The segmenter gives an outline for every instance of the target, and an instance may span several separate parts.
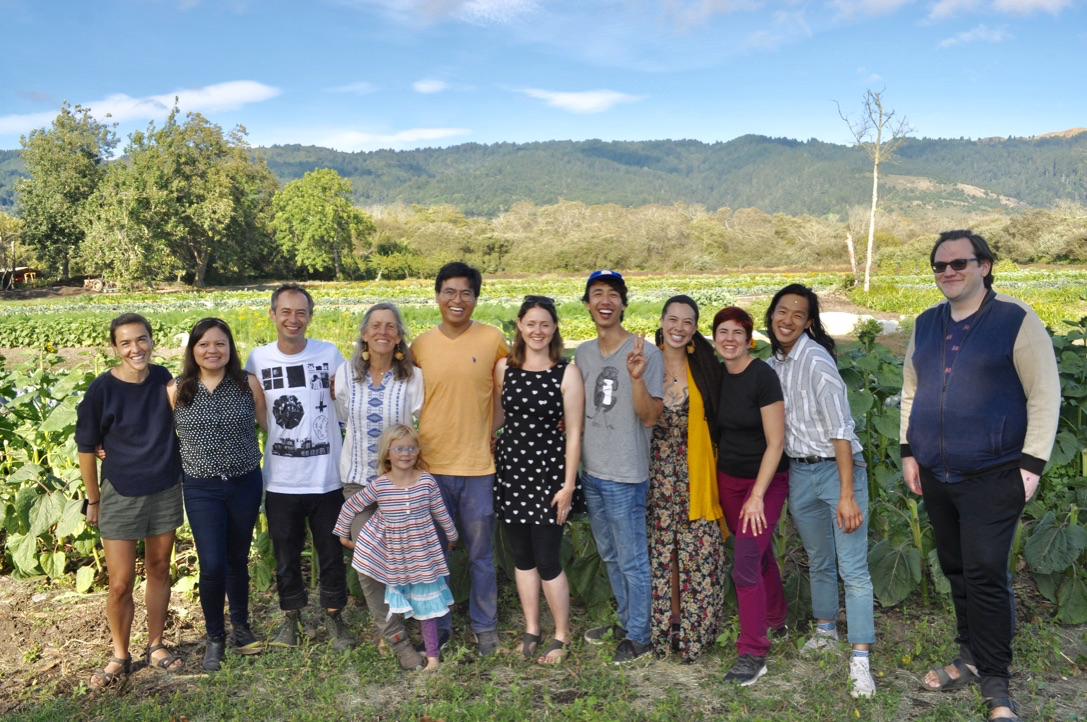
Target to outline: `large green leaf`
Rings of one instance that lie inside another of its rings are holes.
[[[1054,523],[1054,513],[1049,511],[1035,527],[1034,531],[1024,545],[1024,554],[1033,571],[1044,573],[1062,572],[1072,564],[1087,545],[1087,532],[1080,526],[1070,526]]]
[[[65,575],[65,568],[67,559],[64,551],[58,551],[52,553],[46,552],[40,555],[39,562],[46,575],[52,579],[59,579]]]
[[[1061,466],[1073,460],[1082,451],[1082,445],[1075,435],[1068,431],[1062,431],[1057,434],[1049,462],[1047,466]]]
[[[937,550],[934,548],[929,551],[927,556],[928,568],[933,581],[933,585],[937,592],[944,595],[949,595],[951,592],[950,583],[942,571],[939,562]]]
[[[37,547],[37,541],[35,536],[15,533],[9,535],[6,544],[6,548],[12,556],[14,566],[25,575],[32,575],[38,571],[38,565],[36,553]]]
[[[811,604],[810,581],[804,574],[794,573],[787,576],[784,580],[783,586],[788,609],[788,618],[794,625],[800,620],[810,619],[812,609]]]
[[[885,414],[875,415],[872,416],[872,424],[880,434],[888,439],[893,443],[898,444],[900,435],[900,424],[899,417],[900,411],[896,408],[890,408],[885,410]]]
[[[7,483],[11,485],[20,485],[26,482],[37,480],[44,470],[42,466],[31,463],[26,463],[7,478]]]
[[[1032,572],[1032,577],[1039,592],[1048,601],[1056,603],[1058,599],[1058,593],[1061,581],[1064,577],[1063,573],[1056,573],[1044,574],[1037,572]]]
[[[869,552],[869,564],[875,595],[882,606],[894,606],[906,598],[918,585],[921,579],[920,552],[906,542],[894,548],[887,540],[880,540]]]
[[[450,573],[448,583],[455,602],[459,603],[468,600],[470,592],[470,566],[465,548],[462,544],[454,548],[449,555],[449,565]]]
[[[65,501],[64,508],[55,530],[55,537],[62,538],[78,536],[86,528],[85,518],[82,512],[82,499],[71,499]]]
[[[250,566],[250,571],[252,583],[256,589],[263,591],[267,590],[271,587],[273,576],[273,570],[269,565],[262,562],[258,562]],[[357,575],[352,573],[348,576],[355,576],[357,582]]]
[[[853,417],[861,417],[868,413],[873,407],[875,403],[875,397],[871,392],[863,389],[858,390],[851,388],[848,392],[848,399]]]
[[[70,427],[74,427],[76,419],[76,408],[78,404],[77,400],[73,397],[68,397],[55,407],[51,411],[40,427],[43,432],[58,432]]]
[[[1081,575],[1074,575],[1066,578],[1058,594],[1058,602],[1059,606],[1058,619],[1065,624],[1082,624],[1087,622],[1087,584]]]
[[[35,536],[40,536],[58,522],[64,509],[64,498],[59,491],[46,494],[41,494],[31,506],[29,513],[30,535]]]
[[[85,593],[89,591],[93,585],[96,574],[93,565],[86,565],[79,568],[76,573],[76,591],[80,593]]]

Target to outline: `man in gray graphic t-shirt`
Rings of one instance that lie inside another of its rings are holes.
[[[610,626],[590,629],[584,637],[591,643],[600,643],[609,630],[625,636],[612,659],[617,665],[632,661],[650,652],[650,572],[646,531],[646,501],[652,428],[663,409],[663,360],[658,349],[622,327],[623,313],[627,305],[627,289],[621,274],[603,269],[590,274],[583,300],[595,323],[598,338],[579,345],[574,359],[585,383],[586,402],[582,452],[582,485],[597,550],[604,561],[616,600],[621,627],[613,630]]]

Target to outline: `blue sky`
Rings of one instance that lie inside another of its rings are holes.
[[[91,107],[96,118],[110,112],[121,137],[164,118],[176,94],[183,112],[197,111],[227,129],[243,123],[253,145],[303,143],[349,151],[511,141],[692,139],[723,142],[747,133],[844,143],[851,139],[834,103],[856,116],[866,89],[883,90],[887,106],[906,116],[919,137],[1027,136],[1087,125],[1087,0],[358,0],[0,0],[0,148],[18,148],[20,135],[49,124],[63,100]]]

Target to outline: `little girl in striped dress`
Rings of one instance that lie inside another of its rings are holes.
[[[397,613],[420,620],[427,659],[426,672],[439,667],[437,618],[446,614],[454,599],[445,580],[449,573],[432,518],[440,525],[452,547],[457,538],[457,532],[443,502],[435,479],[426,472],[417,434],[410,426],[395,424],[385,429],[379,440],[377,469],[381,476],[344,503],[334,531],[344,545],[354,550],[352,564],[355,570],[386,585],[385,599],[391,614]],[[356,540],[352,541],[350,530],[353,517],[376,502],[378,510],[363,527]]]

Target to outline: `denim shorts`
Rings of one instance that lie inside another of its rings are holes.
[[[167,489],[150,495],[130,497],[119,494],[108,480],[102,479],[98,528],[102,539],[131,541],[139,540],[176,530],[183,522],[182,485],[178,483]]]

